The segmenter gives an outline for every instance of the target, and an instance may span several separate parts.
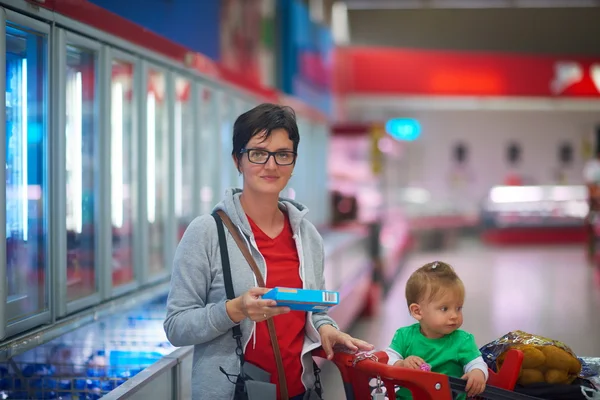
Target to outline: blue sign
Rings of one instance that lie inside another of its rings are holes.
[[[420,124],[417,120],[411,119],[406,119],[403,118],[399,119],[392,119],[386,122],[386,132],[390,135],[395,139],[399,141],[414,141],[419,137],[421,132],[421,128]]]

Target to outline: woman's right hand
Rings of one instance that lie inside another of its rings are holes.
[[[226,303],[226,307],[228,315],[234,322],[238,323],[247,318],[253,321],[258,322],[263,321],[271,317],[290,312],[290,307],[278,307],[275,300],[270,300],[262,299],[261,296],[271,290],[270,288],[253,287],[242,295]]]

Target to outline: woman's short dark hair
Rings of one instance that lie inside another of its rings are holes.
[[[258,134],[264,134],[266,139],[270,137],[272,131],[278,129],[286,129],[289,138],[293,143],[293,149],[296,153],[300,139],[294,110],[290,107],[267,103],[264,103],[240,115],[236,120],[233,127],[233,145],[232,154],[237,158],[238,166],[242,155],[241,152],[245,147],[252,137]]]

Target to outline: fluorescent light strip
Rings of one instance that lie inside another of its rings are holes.
[[[180,161],[175,163],[175,169],[174,173],[175,183],[175,190],[174,194],[175,198],[175,215],[178,217],[182,216],[183,211],[182,196],[182,184],[183,186],[182,169],[183,158],[182,149],[182,134],[183,106],[181,101],[175,101],[175,133],[174,137],[175,143],[175,159]]]
[[[334,41],[337,45],[344,45],[350,43],[350,34],[348,18],[348,9],[347,4],[341,1],[337,1],[332,5],[331,18],[331,26],[332,34]]]
[[[156,173],[155,169],[156,157],[155,143],[156,129],[155,112],[156,102],[154,93],[148,93],[147,96],[147,190],[148,208],[147,212],[148,222],[154,223],[156,218],[156,197]]]
[[[123,166],[123,106],[123,86],[121,82],[117,82],[112,85],[111,136],[111,217],[113,226],[119,228],[123,226]]]
[[[65,101],[66,113],[65,136],[65,155],[66,185],[65,189],[66,199],[66,229],[69,230],[73,229],[72,213],[73,205],[73,197],[71,196],[72,184],[72,176],[71,172],[72,168],[72,139],[71,141],[72,133],[72,112],[73,92],[73,80],[71,75],[67,74]]]
[[[22,135],[21,148],[21,155],[22,165],[21,176],[22,180],[21,185],[21,194],[22,208],[21,212],[22,220],[22,232],[24,241],[28,241],[28,201],[29,197],[28,192],[28,81],[27,76],[28,72],[27,65],[27,59],[23,59],[21,72],[22,76],[21,85],[21,131]]]
[[[74,199],[73,216],[75,225],[74,228],[77,234],[82,232],[83,218],[83,171],[82,154],[83,150],[82,141],[82,127],[83,123],[82,106],[83,101],[82,76],[82,72],[76,72],[75,77],[75,85],[72,104],[73,110],[73,135],[72,140],[73,146],[73,168],[72,172],[73,176],[73,193]]]

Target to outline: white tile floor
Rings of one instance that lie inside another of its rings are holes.
[[[358,321],[350,331],[352,335],[368,340],[379,349],[387,348],[397,328],[414,322],[407,310],[404,294],[406,280],[415,269],[430,261],[441,260],[451,264],[464,282],[466,289],[466,301],[464,311],[464,324],[462,328],[474,334],[477,342],[481,346],[513,330],[517,329],[563,341],[579,356],[600,356],[600,288],[594,282],[594,270],[586,264],[583,246],[558,247],[554,246],[497,248],[484,246],[472,240],[462,240],[455,249],[441,252],[415,253],[410,256],[393,286],[378,316]],[[323,370],[323,383],[328,399],[345,399],[340,377],[333,365],[325,364]]]

